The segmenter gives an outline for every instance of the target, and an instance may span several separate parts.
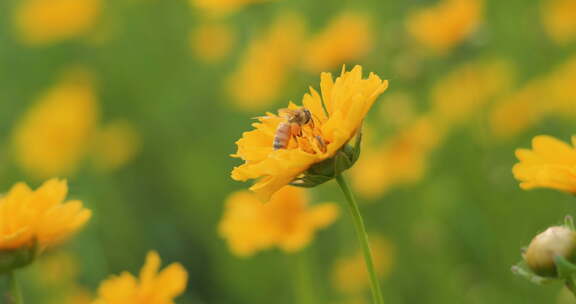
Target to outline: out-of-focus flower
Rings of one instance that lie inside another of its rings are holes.
[[[490,113],[490,123],[491,129],[495,136],[502,138],[509,138],[516,135],[534,125],[541,120],[545,113],[544,104],[550,100],[544,97],[548,95],[545,85],[545,80],[537,79],[530,82],[520,89],[505,96],[496,102]]]
[[[541,17],[544,27],[549,36],[558,44],[566,44],[576,39],[576,0],[543,0],[542,2]]]
[[[433,7],[424,8],[414,12],[408,17],[406,26],[408,31],[418,43],[439,54],[443,54],[449,51],[468,37],[477,29],[482,19],[483,4],[483,0],[442,0]]]
[[[91,138],[95,129],[98,117],[97,102],[91,78],[87,75],[78,71],[74,71],[64,77],[57,85],[45,92],[20,120],[15,128],[13,137],[14,141],[14,152],[17,163],[31,176],[40,179],[71,174],[85,155],[90,143]]]
[[[269,202],[263,203],[253,193],[246,191],[235,192],[227,198],[225,212],[219,226],[219,234],[226,239],[232,252],[238,256],[245,257],[250,256],[259,251],[276,247],[288,252],[299,251],[310,243],[316,230],[326,227],[335,221],[339,213],[338,206],[334,203],[325,203],[308,206],[308,196],[304,189],[287,186],[274,194]]]
[[[190,39],[190,45],[196,56],[204,62],[213,63],[220,61],[229,54],[230,50],[233,45],[235,37],[235,34],[230,25],[219,22],[206,22],[201,24],[191,32]]]
[[[98,297],[92,304],[127,304],[136,303],[165,304],[174,303],[173,300],[185,291],[187,280],[187,272],[180,263],[174,263],[159,271],[161,261],[159,255],[154,251],[150,251],[147,256],[145,264],[141,270],[139,278],[137,278],[128,272],[124,272],[117,276],[114,276],[102,282],[98,290]]]
[[[321,73],[321,95],[315,90],[311,88],[310,93],[303,96],[303,106],[311,113],[313,124],[308,124],[303,127],[301,133],[296,140],[291,140],[285,149],[274,149],[273,144],[276,131],[280,123],[286,122],[286,118],[268,112],[266,117],[258,118],[259,122],[253,124],[255,129],[244,133],[241,139],[236,142],[238,148],[237,153],[231,156],[243,159],[245,163],[233,169],[231,176],[234,180],[243,181],[254,179],[259,179],[250,189],[265,201],[269,200],[270,196],[284,186],[295,181],[298,177],[301,182],[308,170],[314,169],[314,165],[340,156],[350,139],[355,136],[372,105],[375,101],[387,88],[388,82],[371,73],[367,79],[362,79],[362,67],[356,66],[350,72],[343,69],[341,75],[334,80],[330,73]],[[300,108],[291,102],[288,107],[293,110]],[[336,167],[333,163],[330,168]]]
[[[123,166],[133,159],[138,150],[140,142],[140,137],[138,133],[131,123],[123,120],[117,120],[109,123],[101,128],[97,133],[94,140],[94,144],[93,155],[95,164],[98,169],[105,171],[109,171],[114,170]]]
[[[304,24],[301,16],[293,14],[287,14],[281,16],[273,23],[267,33],[251,42],[247,50],[241,58],[241,63],[232,74],[228,80],[229,94],[238,107],[245,110],[252,110],[259,109],[270,104],[278,98],[293,67],[299,59],[305,30]]]
[[[358,60],[369,52],[373,43],[373,35],[370,16],[357,13],[347,12],[333,19],[327,27],[310,41],[304,53],[304,64],[307,69],[313,72],[320,72],[337,68],[343,64]]]
[[[30,45],[40,45],[53,43],[83,35],[93,28],[101,11],[101,0],[23,0],[17,8],[15,15],[15,25],[21,41]]]
[[[395,136],[386,140],[380,147],[366,149],[365,154],[351,171],[352,183],[353,187],[361,195],[368,198],[378,197],[394,186],[414,183],[422,179],[426,172],[429,155],[440,143],[444,135],[444,129],[428,116],[421,116]]]
[[[48,286],[56,284],[56,285],[65,284],[74,281],[78,274],[78,265],[74,256],[69,253],[64,251],[60,251],[43,257],[39,262],[40,274],[39,278],[41,282]]]
[[[576,90],[574,90],[574,85],[576,82],[576,56],[573,56],[564,63],[559,66],[546,77],[546,95],[540,101],[546,112],[570,118],[576,117]]]
[[[465,64],[457,68],[436,83],[431,93],[434,114],[445,123],[449,125],[466,121],[494,97],[501,93],[510,87],[513,77],[512,68],[506,61],[494,60],[492,61],[482,61]]]
[[[532,143],[532,150],[526,149],[516,149],[516,155],[520,162],[513,167],[513,173],[516,179],[520,181],[520,187],[526,190],[536,188],[551,188],[571,193],[576,195],[576,147],[576,136],[572,137],[572,146],[557,139],[546,135],[541,135],[533,138]]]
[[[362,254],[359,250],[355,255],[348,257],[338,259],[334,267],[333,276],[333,283],[337,290],[344,294],[353,295],[361,294],[369,288],[370,284],[369,277]],[[373,259],[375,266],[376,273],[381,277],[387,277],[392,269],[394,261],[394,246],[390,241],[382,236],[373,236],[370,243],[373,255]]]
[[[91,216],[91,211],[83,208],[81,200],[64,201],[68,190],[66,182],[62,180],[52,179],[47,181],[35,191],[30,189],[25,183],[19,183],[13,186],[8,193],[0,198],[0,252],[4,258],[0,262],[0,271],[24,266],[29,263],[40,253],[45,249],[59,244],[67,239],[85,225]]]
[[[214,18],[221,18],[234,13],[249,5],[270,2],[275,0],[189,0],[191,5],[201,10],[211,17]]]

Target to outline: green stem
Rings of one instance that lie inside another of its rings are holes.
[[[11,296],[12,304],[23,304],[23,300],[19,284],[18,283],[15,273],[15,271],[12,271],[8,272],[8,281],[10,294]]]
[[[572,276],[569,276],[566,278],[565,285],[570,292],[576,297],[576,287],[573,279]]]
[[[384,303],[377,275],[374,266],[372,255],[368,238],[364,223],[357,204],[348,184],[342,175],[340,174],[336,176],[336,180],[345,196],[348,203],[348,208],[353,220],[354,225],[357,236],[361,244],[364,256],[365,263],[370,277],[372,296],[375,304],[382,304]]]
[[[297,264],[295,268],[295,280],[297,283],[297,297],[298,303],[305,304],[314,304],[319,302],[316,300],[314,284],[312,276],[312,271],[311,266],[309,260],[309,255],[306,251],[306,248],[303,251],[295,255]]]

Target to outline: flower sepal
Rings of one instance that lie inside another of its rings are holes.
[[[34,241],[31,245],[24,247],[15,249],[7,250],[0,250],[0,274],[7,273],[14,270],[24,267],[32,263],[39,254],[38,242]]]
[[[356,137],[354,145],[346,144],[334,154],[334,156],[321,162],[314,164],[301,176],[293,180],[290,184],[293,186],[309,188],[317,186],[326,182],[334,178],[338,175],[352,167],[359,158],[361,150],[361,144],[362,136],[361,131],[358,131]]]

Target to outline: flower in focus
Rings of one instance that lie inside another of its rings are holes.
[[[516,157],[521,161],[513,166],[513,173],[516,179],[520,181],[520,187],[526,190],[536,188],[550,188],[574,194],[576,194],[576,136],[572,137],[572,146],[557,139],[546,135],[533,137],[532,144],[532,150],[526,149],[520,149],[516,150]]]
[[[214,22],[207,22],[201,24],[191,32],[190,39],[190,45],[196,56],[204,62],[213,63],[218,62],[228,55],[233,44],[235,36],[232,27],[224,23]]]
[[[269,112],[266,117],[259,117],[257,122],[253,124],[254,130],[243,133],[242,138],[237,141],[238,151],[232,156],[243,159],[245,163],[233,169],[231,176],[234,180],[243,181],[254,179],[259,179],[250,189],[256,193],[263,201],[267,201],[270,196],[287,184],[305,180],[307,170],[315,169],[314,165],[327,160],[336,160],[341,151],[360,128],[365,117],[375,101],[387,88],[388,82],[371,73],[366,79],[362,79],[362,67],[356,66],[350,71],[342,70],[341,75],[334,80],[330,73],[321,73],[321,94],[311,88],[309,94],[304,94],[302,105],[310,111],[314,123],[305,126],[297,140],[291,140],[285,149],[274,149],[273,144],[275,134],[279,124],[285,122],[285,118]],[[291,102],[288,107],[294,110],[300,108]],[[327,167],[336,168],[333,163]],[[353,164],[354,160],[348,165]]]
[[[369,277],[362,254],[359,250],[355,255],[338,259],[334,267],[333,276],[333,283],[337,290],[344,294],[351,295],[358,295],[369,289],[370,284]],[[372,250],[375,269],[379,277],[386,277],[391,272],[394,260],[394,248],[391,242],[387,239],[381,236],[371,237],[370,245]]]
[[[123,166],[134,158],[138,150],[140,139],[139,135],[133,126],[128,121],[119,120],[111,122],[99,129],[95,137],[94,142],[95,146],[93,150],[94,161],[97,168],[104,171],[111,171]]]
[[[54,43],[81,35],[92,29],[96,22],[101,10],[101,0],[23,0],[17,9],[15,15],[15,25],[18,31],[20,39],[25,43],[31,45],[38,45]]]
[[[32,261],[37,254],[66,240],[86,224],[91,216],[91,211],[83,208],[81,200],[64,201],[68,190],[66,181],[51,179],[42,184],[37,190],[31,190],[25,183],[19,183],[13,186],[5,195],[0,198],[0,253],[4,259],[7,255],[15,259],[17,255],[26,254],[26,261],[15,261],[10,265],[5,265],[6,260],[2,259],[0,266],[1,270],[20,267]],[[21,262],[21,265],[13,265]]]
[[[368,16],[354,13],[345,13],[340,16],[332,20],[330,24],[320,33],[309,42],[305,52],[304,64],[309,71],[316,72],[330,70],[338,67],[345,63],[357,60],[363,56],[371,49],[373,38],[371,23]]]
[[[326,227],[335,221],[339,212],[338,206],[333,203],[325,203],[308,206],[308,196],[304,189],[287,186],[274,194],[269,202],[263,204],[253,193],[246,191],[235,192],[228,197],[226,203],[226,209],[219,225],[219,234],[226,239],[232,252],[238,256],[244,257],[252,255],[261,250],[277,247],[287,252],[292,252],[300,250],[310,243],[316,230]]]
[[[459,123],[467,120],[492,98],[496,96],[508,88],[511,84],[513,76],[512,69],[507,62],[496,60],[491,61],[482,61],[465,64],[455,69],[445,77],[439,80],[432,90],[431,95],[434,113],[444,122],[448,124]]]
[[[54,87],[45,92],[20,120],[14,129],[13,142],[14,152],[17,163],[30,175],[39,179],[44,179],[52,176],[67,175],[73,173],[79,163],[85,155],[96,127],[98,114],[96,97],[91,79],[88,75],[78,71],[73,71],[68,74]]]
[[[541,18],[546,31],[551,38],[558,44],[566,44],[576,39],[576,0],[543,0],[542,3]]]
[[[228,80],[229,94],[238,107],[245,110],[258,110],[276,100],[284,87],[288,76],[294,65],[300,57],[300,48],[305,30],[303,21],[299,15],[287,14],[282,16],[272,24],[267,33],[251,42],[247,50],[241,58],[241,65],[237,67]]]
[[[189,0],[191,5],[203,11],[207,14],[214,18],[221,18],[234,13],[249,5],[253,4],[264,3],[274,1],[272,0]]]
[[[92,304],[167,304],[174,303],[173,299],[184,292],[187,284],[187,272],[180,263],[174,263],[159,271],[161,261],[159,256],[156,252],[152,251],[147,255],[145,264],[141,270],[139,278],[137,278],[128,272],[124,272],[117,276],[114,276],[102,282],[98,290],[98,297]]]
[[[483,0],[441,0],[438,4],[432,7],[425,8],[412,13],[407,20],[407,30],[418,43],[439,54],[444,54],[464,40],[477,29],[482,19]]]

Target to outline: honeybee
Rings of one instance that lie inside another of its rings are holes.
[[[288,145],[291,138],[293,137],[302,136],[302,127],[308,124],[310,124],[313,129],[314,126],[312,116],[309,110],[303,107],[295,110],[285,108],[280,110],[279,111],[280,116],[286,120],[279,124],[276,130],[274,138],[273,145],[274,150],[285,149]]]
[[[295,110],[285,108],[280,110],[278,114],[286,120],[279,124],[276,130],[273,143],[274,150],[285,149],[293,137],[295,140],[302,135],[302,127],[307,125],[314,129],[314,121],[311,112],[303,107]],[[315,135],[314,137],[317,145],[322,152],[326,152],[326,144],[320,135]]]

